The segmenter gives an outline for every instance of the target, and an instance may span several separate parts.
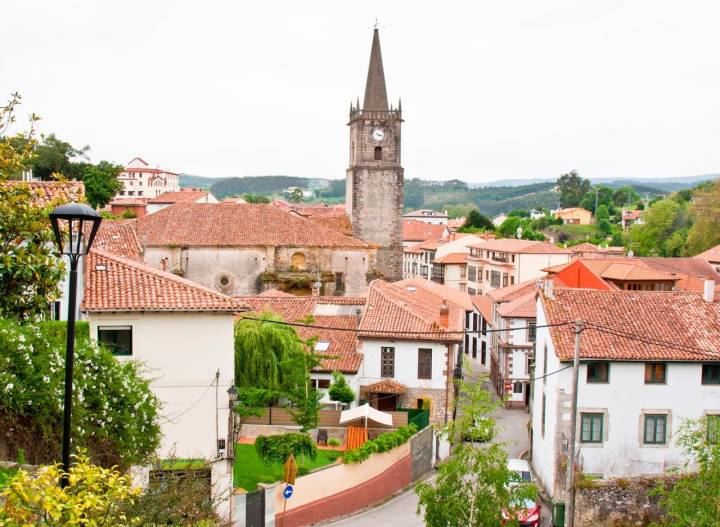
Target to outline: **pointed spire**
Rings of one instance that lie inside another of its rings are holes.
[[[402,112],[402,107],[401,98],[399,98],[398,111]]]
[[[364,100],[363,111],[388,111],[388,104],[384,73],[380,45],[378,28],[374,28],[374,32]]]

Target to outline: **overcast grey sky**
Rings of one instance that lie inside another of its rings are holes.
[[[387,85],[391,102],[403,97],[403,162],[406,178],[455,179],[478,182],[504,178],[554,177],[573,168],[590,177],[668,177],[720,172],[720,1],[645,0],[381,1],[134,1],[5,0],[1,9],[3,50],[0,56],[0,94],[19,90],[25,98],[21,113],[36,112],[43,117],[41,132],[53,132],[76,145],[91,144],[92,158],[124,163],[136,155],[170,170],[213,177],[272,174],[337,178],[344,177],[348,152],[347,116],[350,100],[363,94],[374,20],[378,17]]]

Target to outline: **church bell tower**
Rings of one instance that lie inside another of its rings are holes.
[[[369,243],[378,244],[377,267],[387,281],[402,280],[402,227],[404,171],[401,165],[401,132],[402,114],[401,103],[395,108],[388,103],[378,29],[374,31],[363,105],[351,103],[349,119],[350,136],[349,165],[346,174],[346,207],[351,220],[353,235]]]

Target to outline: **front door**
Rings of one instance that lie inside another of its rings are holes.
[[[377,395],[377,409],[381,411],[395,411],[397,407],[397,395],[391,394],[384,394],[382,393]]]

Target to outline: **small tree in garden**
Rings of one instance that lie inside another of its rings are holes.
[[[330,399],[344,404],[351,404],[355,399],[355,393],[348,384],[343,374],[337,371],[333,373],[333,381],[328,392]]]
[[[307,455],[313,460],[317,455],[317,448],[313,440],[308,434],[300,433],[287,433],[279,435],[263,436],[256,437],[255,448],[259,458],[266,463],[284,463],[292,453],[295,457]]]
[[[5,500],[5,504],[0,510],[0,527],[101,527],[105,526],[129,527],[141,524],[140,518],[126,516],[123,511],[124,507],[132,503],[140,493],[140,489],[132,486],[129,476],[123,475],[115,469],[107,469],[91,464],[89,459],[83,452],[76,456],[69,472],[69,485],[62,490],[58,484],[63,473],[60,465],[43,466],[33,476],[21,469],[9,484],[0,494]]]

